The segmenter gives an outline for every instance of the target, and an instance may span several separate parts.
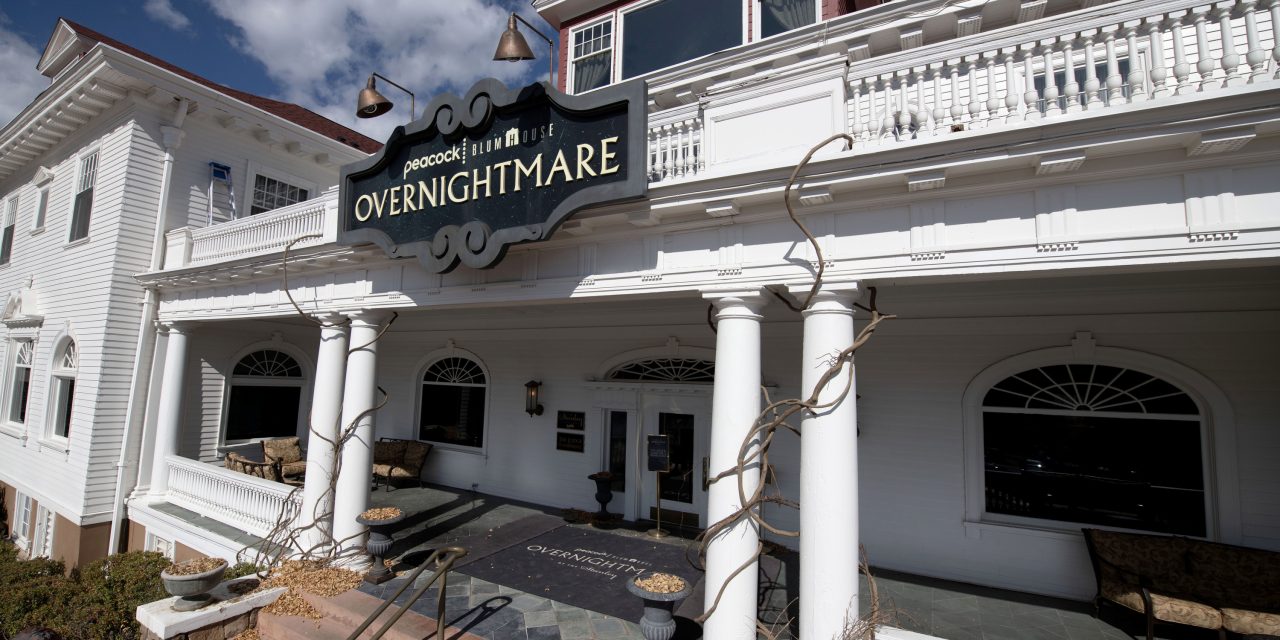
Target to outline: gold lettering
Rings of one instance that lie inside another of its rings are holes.
[[[383,190],[372,198],[376,217],[381,218],[386,203],[387,191]]]
[[[591,176],[597,176],[596,172],[590,167],[590,162],[594,154],[594,148],[589,144],[577,144],[577,166],[576,179],[582,179],[584,170]]]
[[[404,208],[403,211],[407,213],[416,210],[415,204],[413,198],[415,190],[415,185],[411,183],[403,185]]]
[[[619,165],[615,163],[613,166],[609,167],[609,160],[615,159],[617,152],[609,150],[609,145],[617,143],[619,139],[618,135],[601,140],[600,144],[601,148],[601,162],[599,174],[603,175],[615,173],[620,169]]]
[[[538,154],[527,168],[519,158],[515,158],[515,184],[514,191],[517,192],[521,191],[521,175],[526,177],[533,176],[536,181],[536,187],[543,187],[542,170],[542,155]]]
[[[499,188],[499,195],[506,195],[506,168],[512,164],[512,161],[508,160],[492,165],[492,168],[498,170]]]
[[[454,183],[459,178],[465,178],[469,175],[465,172],[458,172],[449,177],[446,191],[450,202],[461,203],[468,201],[468,187],[464,183],[461,199],[454,195]]]
[[[401,186],[391,188],[389,191],[390,195],[390,209],[389,216],[395,216],[401,213],[400,205],[401,199]]]
[[[369,219],[373,212],[373,200],[371,196],[367,195],[362,195],[357,198],[354,209],[354,213],[357,220],[363,222]],[[361,204],[366,204],[363,215],[361,215]]]
[[[429,184],[423,181],[419,181],[417,189],[418,197],[417,209],[423,209],[423,198],[426,198],[432,208],[438,206],[436,195],[435,182],[434,180]]]
[[[565,181],[571,181],[574,179],[568,168],[566,159],[562,148],[557,153],[556,157],[548,173],[546,182],[549,184],[553,182],[554,175],[558,172],[563,173]]]
[[[479,177],[479,169],[472,169],[472,183],[471,187],[472,193],[472,200],[477,200],[480,196],[480,186],[484,186],[486,198],[491,197],[491,178],[492,166],[485,166],[485,176],[482,181]]]

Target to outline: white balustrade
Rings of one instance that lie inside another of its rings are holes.
[[[168,502],[260,537],[265,537],[281,522],[291,522],[300,510],[301,492],[290,486],[228,470],[218,466],[176,456],[166,456],[165,463],[168,468]]]
[[[1102,112],[1116,107],[1280,79],[1280,47],[1275,26],[1280,20],[1280,0],[1231,0],[1209,4],[1176,0],[1157,3],[1131,3],[1123,10],[1045,19],[1036,29],[989,33],[989,38],[958,38],[931,46],[869,58],[851,64],[848,85],[848,132],[864,147],[976,129],[993,129],[1064,115]]]
[[[660,112],[651,114],[648,132],[648,174],[651,182],[695,176],[705,171],[706,161],[703,151],[703,120],[700,115],[684,107],[672,110],[677,119],[672,119],[672,114]]]
[[[299,238],[313,236],[292,246],[297,249],[336,241],[338,192],[335,187],[310,200],[245,218],[201,228],[181,228],[168,232],[165,269],[173,269],[232,260],[283,251],[288,244]]]

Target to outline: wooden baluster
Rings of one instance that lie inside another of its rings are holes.
[[[932,110],[931,115],[934,135],[938,135],[944,132],[944,120],[946,116],[946,111],[943,106],[942,95],[942,84],[943,66],[931,65],[932,72]]]
[[[997,92],[997,87],[995,66],[1000,55],[998,52],[994,52],[986,57],[985,71],[986,75],[986,94],[987,98],[985,102],[986,113],[985,118],[990,125],[994,123],[999,114],[999,110],[1002,104]]]
[[[981,128],[980,116],[982,111],[982,105],[978,98],[978,83],[975,76],[977,69],[977,58],[968,63],[967,70],[968,106],[969,124],[971,128]]]
[[[647,151],[648,171],[649,181],[656,181],[655,160],[654,156],[656,143],[653,129],[647,129]]]
[[[668,123],[663,125],[663,132],[664,142],[663,146],[664,152],[663,171],[664,179],[675,177],[675,168],[674,143],[673,134],[674,128],[672,124]]]
[[[1100,84],[1097,77],[1094,48],[1094,33],[1088,33],[1082,39],[1085,56],[1085,73],[1086,77],[1083,94],[1083,108],[1087,110],[1098,106]]]
[[[1145,99],[1145,78],[1143,56],[1137,45],[1137,23],[1125,29],[1127,52],[1129,63],[1129,72],[1127,80],[1129,94],[1128,101],[1133,102]]]
[[[1165,57],[1162,33],[1163,15],[1152,18],[1148,18],[1145,24],[1147,32],[1152,61],[1151,79],[1152,83],[1152,98],[1161,98],[1170,95],[1169,79],[1170,75],[1165,65]]]
[[[1186,57],[1183,27],[1183,21],[1181,17],[1169,17],[1169,24],[1174,54],[1174,63],[1173,72],[1176,83],[1175,95],[1183,95],[1193,92],[1190,81],[1190,65]]]
[[[908,96],[909,70],[898,76],[898,99],[896,113],[895,134],[898,141],[912,139],[911,125],[912,121]]]
[[[963,127],[962,121],[964,113],[964,108],[959,89],[959,80],[961,61],[957,60],[953,62],[948,61],[947,65],[949,78],[950,94],[950,98],[951,104],[949,110],[951,128]]]
[[[1265,78],[1265,65],[1267,57],[1259,36],[1256,22],[1257,4],[1254,0],[1247,0],[1241,4],[1244,13],[1248,51],[1246,55],[1246,62],[1249,66],[1251,71],[1248,81],[1249,85]],[[1274,33],[1276,26],[1273,22],[1272,28]]]
[[[1119,70],[1118,60],[1115,48],[1115,31],[1109,29],[1104,36],[1104,48],[1106,59],[1106,72],[1105,85],[1107,89],[1105,104],[1109,106],[1117,103],[1123,96],[1123,80]],[[1131,65],[1135,61],[1130,60]]]
[[[700,111],[698,115],[695,119],[695,131],[694,144],[693,148],[695,157],[695,172],[702,173],[705,169],[705,157],[703,145],[704,120]]]
[[[866,132],[866,125],[863,118],[862,105],[862,92],[864,84],[864,80],[860,79],[852,83],[850,90],[850,134],[856,142],[862,142],[864,133]]]
[[[885,141],[894,135],[895,119],[892,107],[893,75],[891,74],[887,77],[881,76],[883,109],[881,113],[880,132],[880,140]]]
[[[1004,72],[1005,92],[1004,103],[1006,124],[1018,120],[1018,109],[1021,103],[1021,98],[1018,91],[1015,70],[1015,50],[1008,50],[1004,55]]]
[[[880,139],[881,124],[881,120],[879,112],[879,98],[881,93],[879,89],[880,80],[878,77],[870,80],[868,84],[868,104],[867,108],[868,124],[868,141],[872,143],[876,142]]]
[[[1273,47],[1271,55],[1276,70],[1273,79],[1280,79],[1280,0],[1269,0],[1269,9],[1271,20],[1271,27],[1273,43]]]
[[[1076,113],[1082,109],[1080,94],[1080,87],[1076,78],[1073,47],[1074,39],[1068,37],[1061,40],[1064,54],[1064,79],[1063,94],[1065,98],[1064,112],[1069,113]]]
[[[1244,85],[1248,81],[1239,73],[1241,59],[1237,51],[1232,23],[1232,2],[1221,2],[1214,12],[1219,25],[1220,37],[1222,51],[1221,66],[1224,72],[1223,87]]]
[[[1043,94],[1044,106],[1044,117],[1051,117],[1059,114],[1060,110],[1059,99],[1059,90],[1056,77],[1053,42],[1049,42],[1041,47],[1045,77],[1045,85]]]
[[[925,74],[928,67],[916,67],[914,71],[914,80],[916,91],[916,112],[915,116],[916,132],[916,138],[929,137],[932,133],[930,122],[931,110],[925,100]]]
[[[1202,6],[1192,10],[1193,23],[1195,28],[1197,47],[1197,61],[1196,68],[1200,78],[1200,83],[1196,91],[1203,91],[1218,85],[1213,76],[1214,69],[1217,65],[1217,60],[1212,56],[1206,31],[1207,9]]]
[[[685,121],[679,121],[673,124],[674,140],[674,167],[673,171],[678,177],[682,178],[686,176],[687,170],[684,139]]]
[[[1036,44],[1031,44],[1023,51],[1023,77],[1024,87],[1023,100],[1025,109],[1024,118],[1029,121],[1038,121],[1041,117],[1041,113],[1037,103],[1040,97],[1035,85],[1034,63],[1036,56]],[[1046,68],[1046,90],[1053,82],[1053,70],[1050,63]]]

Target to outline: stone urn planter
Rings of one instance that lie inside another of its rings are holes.
[[[688,580],[668,574],[655,573],[647,576],[627,581],[627,589],[644,600],[644,613],[639,623],[644,640],[670,640],[677,628],[673,613],[675,603],[689,596],[692,591],[692,585]]]
[[[370,509],[356,517],[356,521],[360,524],[368,527],[370,532],[366,547],[372,558],[373,564],[364,577],[364,581],[374,584],[380,584],[394,578],[395,574],[386,567],[383,558],[393,543],[390,533],[391,527],[403,520],[406,516],[399,508],[391,507]]]
[[[228,565],[225,560],[219,559],[202,558],[197,560],[174,564],[162,571],[161,576],[163,586],[169,594],[180,597],[170,607],[176,611],[193,611],[209,604],[213,600],[208,592],[219,584]],[[204,568],[208,564],[212,568]]]
[[[595,515],[595,519],[599,522],[608,522],[615,516],[607,511],[607,506],[613,497],[612,486],[613,474],[608,471],[601,471],[590,475],[589,474],[588,479],[593,480],[596,485],[595,499],[600,505],[600,509]]]

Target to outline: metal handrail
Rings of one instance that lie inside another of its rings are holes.
[[[457,559],[464,557],[468,553],[465,548],[456,546],[438,549],[423,563],[414,570],[395,594],[385,601],[377,608],[348,636],[346,640],[355,640],[412,584],[413,585],[422,572],[435,561],[436,570],[429,580],[415,591],[402,607],[369,639],[378,640],[438,579],[441,581],[438,595],[436,639],[443,639],[443,630],[447,625],[445,619],[445,596],[447,585],[447,574]]]

